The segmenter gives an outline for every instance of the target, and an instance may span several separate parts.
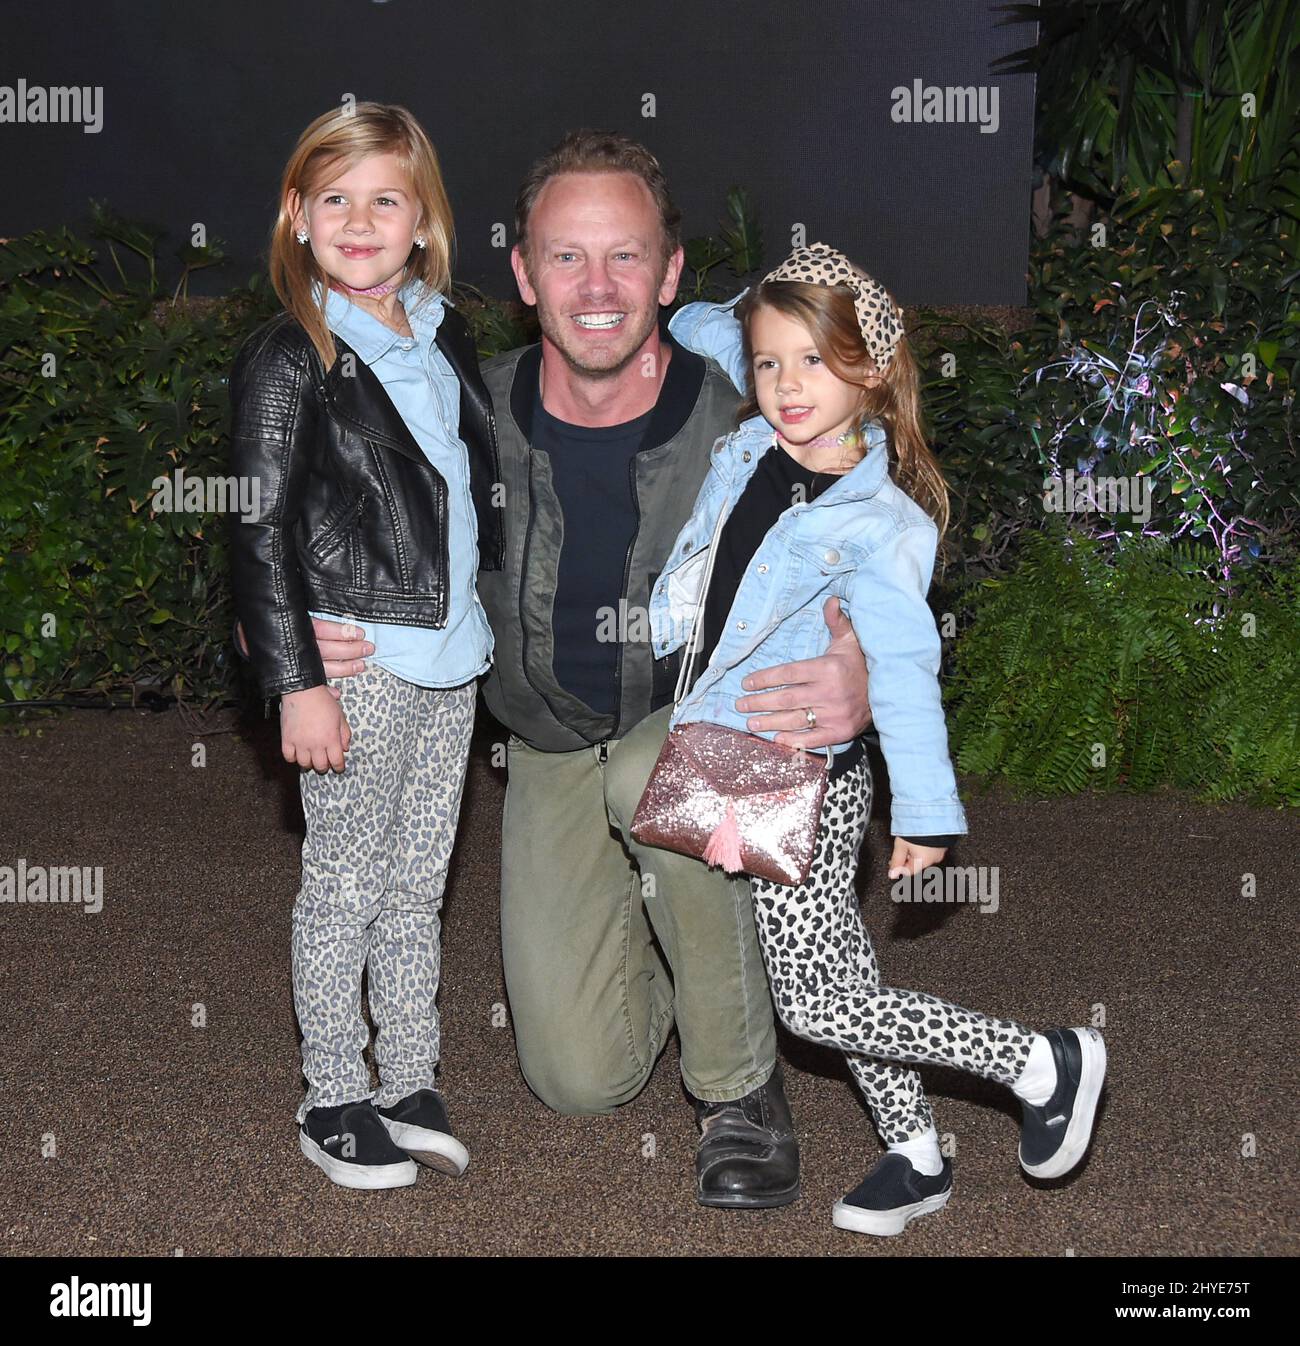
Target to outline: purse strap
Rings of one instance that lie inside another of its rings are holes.
[[[710,544],[710,551],[685,653],[681,663],[674,695],[674,713],[679,706],[689,688],[698,653],[698,642],[709,588],[718,551],[718,545],[723,526],[727,517],[728,499],[720,510]]]

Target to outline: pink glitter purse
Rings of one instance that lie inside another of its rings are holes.
[[[796,886],[804,883],[812,863],[828,776],[828,759],[825,755],[782,745],[745,731],[698,720],[675,727],[668,734],[634,816],[630,832],[638,842],[693,856],[730,873],[744,872],[779,884]],[[717,542],[716,534],[676,690],[675,705],[680,705],[694,665],[700,625]]]
[[[827,781],[827,761],[822,755],[787,747],[746,732],[707,722],[691,722],[670,730],[632,822],[632,835],[640,842],[694,856],[731,873],[744,872],[784,885],[802,885],[811,866]]]

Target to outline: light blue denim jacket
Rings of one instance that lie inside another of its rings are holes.
[[[873,422],[864,426],[868,447],[864,459],[813,501],[792,504],[769,530],[742,578],[713,657],[673,713],[671,724],[705,720],[746,730],[748,717],[734,708],[745,676],[759,669],[824,654],[831,640],[822,612],[827,597],[836,596],[851,620],[867,660],[870,704],[890,775],[893,835],[965,834],[967,825],[950,759],[938,680],[941,642],[926,599],[938,544],[936,524],[889,477],[885,429]],[[700,599],[708,558],[723,524],[764,454],[775,447],[775,431],[760,415],[714,444],[710,470],[651,595],[650,620],[655,657],[662,657],[687,643]],[[701,324],[700,317],[717,318],[719,305],[688,305],[675,316],[669,330],[680,343],[715,359],[737,380],[739,329],[733,318]]]

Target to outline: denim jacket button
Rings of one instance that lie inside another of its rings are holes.
[[[763,574],[767,573],[769,568],[766,563],[762,563],[757,567],[757,571],[759,574]]]
[[[690,541],[686,541],[683,545],[683,553],[689,553],[692,548],[692,544]]]
[[[742,631],[747,630],[747,622],[741,620],[737,622],[737,630]]]
[[[743,461],[747,463],[751,461],[752,453],[748,450],[744,450],[742,457]]]
[[[824,555],[824,559],[827,564],[834,565],[840,561],[840,553],[834,549],[830,549]]]

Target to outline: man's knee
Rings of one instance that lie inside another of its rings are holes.
[[[530,1089],[553,1112],[569,1115],[608,1115],[635,1096],[645,1084],[645,1078],[621,1083],[575,1063],[533,1062],[526,1064],[521,1056],[521,1071]]]

